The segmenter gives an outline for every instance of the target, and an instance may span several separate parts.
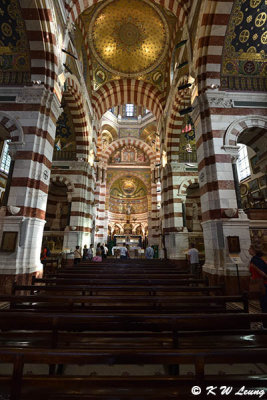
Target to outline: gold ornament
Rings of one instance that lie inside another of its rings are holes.
[[[262,44],[266,44],[267,42],[267,31],[266,31],[262,34],[261,38],[261,42]]]
[[[266,13],[264,12],[262,12],[258,14],[255,20],[255,25],[258,27],[260,27],[264,25],[266,21],[267,17]]]
[[[250,0],[250,5],[252,8],[256,8],[261,2],[261,0]]]
[[[244,43],[249,39],[250,33],[248,30],[244,30],[240,33],[239,38],[240,42],[243,43]]]
[[[93,18],[89,27],[89,42],[93,53],[97,60],[105,69],[114,74],[119,74],[126,77],[136,77],[150,72],[158,66],[163,60],[167,52],[168,47],[169,33],[167,22],[158,7],[147,0],[108,0],[102,4]]]
[[[240,10],[237,14],[235,20],[235,22],[236,26],[240,24],[243,20],[243,18],[244,16],[242,11]]]

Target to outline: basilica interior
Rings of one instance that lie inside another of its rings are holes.
[[[264,0],[211,1],[187,0],[56,0],[2,0],[0,10],[0,125],[1,147],[0,187],[1,195],[0,238],[1,248],[0,269],[2,289],[8,288],[15,277],[25,282],[41,270],[40,256],[44,247],[48,245],[53,257],[66,257],[74,251],[74,247],[100,243],[115,245],[126,241],[135,255],[149,243],[155,250],[155,257],[185,261],[190,242],[194,242],[203,260],[203,271],[212,282],[224,281],[229,287],[236,278],[236,265],[231,256],[238,256],[240,278],[245,280],[248,276],[249,248],[251,241],[262,245],[263,250],[267,252],[266,179],[267,108],[266,87],[266,16],[267,6]]]
[[[148,400],[237,399],[267,399],[267,52],[267,0],[0,0],[0,400]],[[89,257],[89,246],[98,250]]]

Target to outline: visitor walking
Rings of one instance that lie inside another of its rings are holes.
[[[190,273],[196,276],[200,275],[199,274],[199,251],[195,248],[195,244],[191,242],[190,247],[190,248],[188,252],[187,257],[190,267]]]

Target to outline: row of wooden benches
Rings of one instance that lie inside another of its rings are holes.
[[[190,399],[195,398],[191,391],[196,382],[204,393],[208,385],[231,385],[236,391],[245,383],[247,388],[259,391],[266,387],[267,377],[265,370],[257,369],[257,374],[244,372],[237,375],[217,376],[213,365],[259,363],[264,363],[267,355],[267,330],[253,329],[253,324],[267,324],[267,314],[248,314],[248,301],[246,296],[223,296],[223,287],[209,287],[206,281],[196,280],[177,267],[168,267],[167,263],[155,266],[145,263],[146,272],[141,265],[120,264],[117,268],[107,263],[100,266],[82,265],[78,267],[59,269],[42,280],[34,279],[31,286],[13,285],[13,295],[0,297],[0,301],[8,303],[10,309],[0,310],[0,361],[6,368],[12,366],[11,373],[0,373],[0,393],[4,396],[11,394],[11,400],[53,399],[72,400],[76,399],[89,400],[143,400]],[[96,366],[139,366],[141,365],[164,366],[164,375],[155,377],[146,372],[132,376],[107,374],[103,376],[89,376]],[[241,313],[229,308],[229,303],[241,303]],[[192,368],[192,377],[185,372],[188,365]],[[45,373],[38,373],[38,368],[45,368]],[[77,365],[76,371],[74,375],[73,365]],[[29,364],[33,365],[28,376],[29,368]],[[218,393],[216,398],[225,398]],[[165,275],[161,270],[166,267]],[[19,295],[22,291],[28,295]]]
[[[140,398],[147,398],[140,387],[133,393],[131,382],[142,384],[153,381],[152,376],[132,377],[115,377],[116,384],[112,385],[110,376],[100,378],[96,380],[89,376],[62,376],[65,367],[75,365],[126,365],[154,364],[167,366],[169,375],[161,377],[162,387],[166,391],[166,398],[177,393],[183,394],[185,398],[189,398],[190,389],[194,382],[203,385],[213,382],[235,386],[239,382],[257,388],[266,386],[267,378],[265,372],[256,376],[244,375],[219,377],[207,371],[208,365],[232,364],[265,363],[267,354],[267,339],[265,330],[250,330],[251,322],[267,322],[267,315],[247,314],[223,315],[188,315],[184,316],[170,315],[159,316],[139,315],[111,315],[43,313],[1,311],[0,316],[0,357],[1,363],[14,365],[12,376],[0,376],[1,392],[7,394],[11,388],[11,400],[32,399],[38,394],[52,400],[56,394],[65,394],[62,398],[66,399],[74,393],[81,398],[120,398],[132,398],[139,391]],[[49,365],[50,375],[23,376],[23,370],[27,364]],[[170,375],[179,371],[177,367],[190,364],[194,367],[193,377],[189,379],[181,373],[171,380],[172,384],[168,389]],[[153,386],[150,394],[157,398],[157,392]],[[56,365],[65,366],[57,370]],[[60,370],[60,376],[54,374]]]

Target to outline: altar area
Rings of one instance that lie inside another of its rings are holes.
[[[144,252],[143,248],[142,247],[142,236],[140,235],[136,235],[126,234],[124,235],[114,235],[114,242],[115,246],[113,246],[112,251],[112,256],[116,255],[116,250],[120,250],[120,248],[124,246],[122,245],[125,243],[129,251],[130,255],[131,258],[140,257],[141,257]]]

